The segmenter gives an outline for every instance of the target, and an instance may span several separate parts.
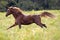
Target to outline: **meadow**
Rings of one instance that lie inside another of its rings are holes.
[[[22,27],[23,28],[19,29],[18,25],[8,30],[6,30],[7,28],[13,24],[15,20],[14,19],[12,15],[11,15],[7,17],[5,17],[6,12],[0,12],[0,40],[60,40],[60,10],[44,10],[51,13],[55,15],[57,17],[54,19],[47,17],[48,18],[42,17],[41,20],[42,18],[42,23],[45,23],[47,26],[47,28],[42,28],[35,24],[34,23],[29,25],[22,25]],[[45,11],[43,10],[36,11],[32,10],[33,11],[23,11],[24,14],[28,15],[39,14]]]

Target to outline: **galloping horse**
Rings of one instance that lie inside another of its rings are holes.
[[[36,15],[29,15],[27,16],[23,14],[22,13],[21,9],[17,7],[9,7],[7,10],[7,12],[6,17],[10,15],[11,13],[15,19],[15,23],[11,26],[8,28],[6,29],[9,29],[17,25],[19,25],[19,28],[21,28],[21,25],[28,25],[34,23],[38,25],[42,28],[44,27],[47,28],[47,26],[41,22],[41,17],[46,17],[47,16],[52,18],[56,17],[55,16],[48,12],[43,12],[42,14]]]

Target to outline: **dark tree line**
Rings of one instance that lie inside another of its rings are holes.
[[[60,0],[0,0],[0,11],[6,11],[7,8],[11,6],[14,6],[19,7],[24,10],[30,10],[34,9],[35,10],[48,9],[60,9]]]

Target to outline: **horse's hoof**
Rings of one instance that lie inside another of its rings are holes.
[[[42,25],[46,28],[48,27],[44,24]]]

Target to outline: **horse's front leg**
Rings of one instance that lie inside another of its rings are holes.
[[[21,23],[19,22],[18,21],[19,29],[21,29]]]
[[[19,29],[21,29],[21,18],[20,17],[16,19],[16,23],[19,25]]]
[[[21,25],[19,25],[19,29],[21,29]]]
[[[7,30],[17,25],[16,23],[14,24],[8,28],[7,29]]]

